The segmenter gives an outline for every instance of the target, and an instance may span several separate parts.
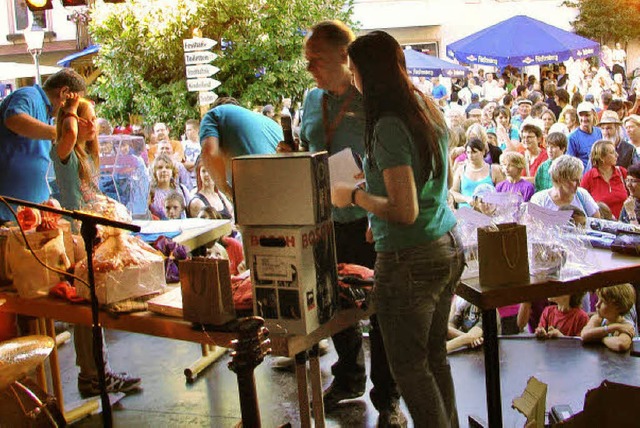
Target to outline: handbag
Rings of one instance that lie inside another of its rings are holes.
[[[198,257],[188,260],[179,260],[179,270],[182,295],[183,319],[195,323],[206,325],[222,325],[236,318],[232,294],[231,279],[228,260]]]
[[[513,223],[503,223],[496,226],[482,227],[477,229],[478,245],[479,279],[482,286],[498,286],[510,284],[524,284],[529,283],[529,267],[526,226]]]

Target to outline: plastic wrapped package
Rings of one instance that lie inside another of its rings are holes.
[[[128,234],[118,234],[106,237],[94,250],[93,258],[95,277],[96,294],[100,304],[108,304],[131,298],[162,292],[166,286],[164,267],[164,259],[162,254],[138,238]],[[86,258],[76,265],[76,275],[86,280],[88,279],[87,260]],[[90,295],[89,289],[83,284],[76,283],[77,292],[80,296],[89,299]]]
[[[126,206],[131,215],[137,218],[146,218],[148,214],[149,177],[147,171],[147,167],[143,158],[146,148],[143,137],[123,134],[99,136],[100,152],[100,178],[99,183],[100,189],[103,193]]]
[[[583,228],[574,226],[567,223],[563,224],[550,224],[527,214],[525,209],[521,217],[527,226],[527,230],[529,250],[530,274],[538,279],[551,278],[549,279],[568,280],[588,275],[596,271],[598,267],[594,265],[587,256],[588,250],[592,248]]]

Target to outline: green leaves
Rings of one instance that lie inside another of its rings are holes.
[[[627,42],[631,39],[640,37],[640,3],[636,0],[566,0],[562,5],[576,8],[580,11],[576,20],[572,24],[577,33],[586,37],[597,40],[601,43],[622,42]]]
[[[98,114],[121,123],[127,123],[129,114],[141,114],[148,125],[158,120],[167,122],[177,138],[188,118],[199,118],[197,93],[187,93],[182,39],[192,37],[192,29],[199,28],[203,36],[217,40],[219,44],[212,50],[219,56],[212,64],[222,70],[213,77],[223,83],[214,91],[221,95],[233,96],[247,107],[266,104],[279,104],[283,97],[291,97],[294,103],[301,100],[305,89],[312,86],[312,79],[306,71],[302,50],[305,31],[319,21],[326,19],[340,19],[350,24],[352,0],[157,0],[153,2],[141,0],[131,0],[120,4],[97,4],[92,13],[90,29],[94,41],[102,46],[95,63],[104,73],[90,91],[99,101]]]

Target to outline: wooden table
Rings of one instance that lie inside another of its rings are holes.
[[[272,351],[274,355],[295,357],[301,425],[305,427],[311,427],[311,416],[308,392],[307,363],[309,364],[314,418],[316,427],[324,427],[324,410],[322,398],[322,387],[317,348],[317,344],[321,339],[334,335],[371,314],[358,309],[340,311],[332,320],[310,334],[303,336],[294,336],[270,335]],[[229,348],[232,340],[236,339],[236,332],[206,331],[194,329],[190,323],[179,319],[146,312],[119,315],[115,317],[101,311],[100,316],[100,325],[105,328],[120,330]],[[0,300],[6,300],[0,307],[0,311],[9,312],[46,319],[51,323],[55,320],[76,324],[91,325],[91,311],[89,305],[75,305],[51,298],[24,299],[11,292],[0,292]],[[59,402],[63,404],[61,391],[53,387]],[[60,373],[52,373],[52,379]]]
[[[484,336],[485,375],[488,419],[489,427],[502,427],[502,420],[499,349],[498,348],[496,308],[513,304],[537,300],[549,297],[576,293],[638,280],[640,276],[640,258],[621,255],[608,250],[596,249],[590,249],[584,259],[598,267],[599,271],[581,278],[565,281],[551,280],[530,278],[529,283],[497,287],[489,287],[481,284],[478,278],[465,279],[458,287],[456,293],[482,310],[482,316]]]

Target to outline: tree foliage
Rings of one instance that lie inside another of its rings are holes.
[[[304,91],[313,83],[306,70],[302,49],[305,30],[323,19],[340,19],[350,24],[352,0],[130,0],[121,4],[97,4],[91,15],[90,31],[94,42],[101,46],[96,62],[103,74],[91,89],[92,95],[101,99],[99,114],[122,123],[128,121],[128,114],[141,114],[149,125],[157,121],[167,122],[172,130],[181,130],[186,119],[199,117],[197,94],[187,92],[182,39],[191,38],[193,29],[199,29],[204,37],[215,39],[219,43],[212,49],[219,57],[211,63],[222,70],[212,77],[223,83],[214,91],[220,95],[232,96],[248,107],[269,103],[278,104],[284,96],[300,102]]]
[[[602,44],[614,42],[624,43],[636,38],[640,37],[640,1],[636,0],[566,0],[563,5],[579,9],[579,15],[572,24],[576,32],[581,35],[598,41]]]

